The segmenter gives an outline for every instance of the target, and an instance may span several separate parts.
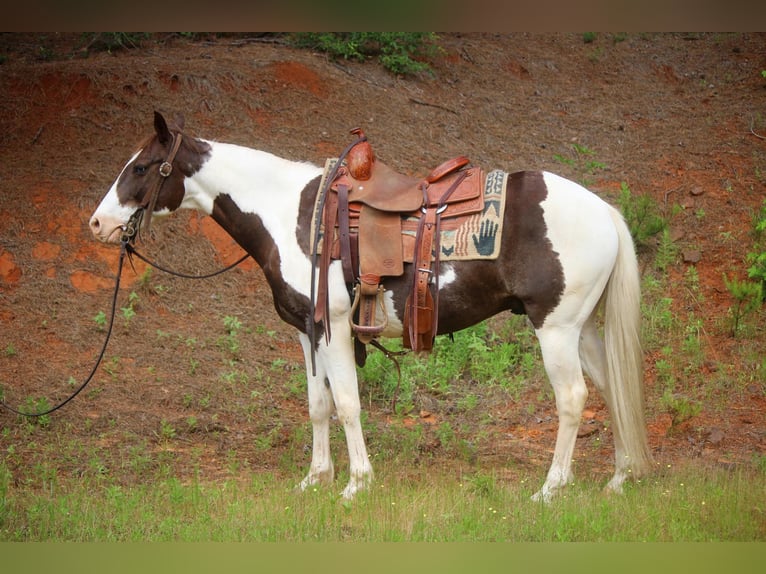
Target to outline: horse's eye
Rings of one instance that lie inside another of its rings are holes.
[[[138,164],[133,167],[134,174],[139,175],[143,175],[147,172],[147,167],[144,165],[138,165]]]

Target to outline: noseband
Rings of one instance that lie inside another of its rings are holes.
[[[158,170],[160,177],[152,189],[145,196],[138,208],[132,215],[123,229],[121,240],[125,242],[132,242],[138,234],[138,230],[142,228],[144,233],[148,233],[150,228],[151,219],[161,190],[164,183],[171,174],[173,170],[173,162],[182,142],[182,135],[179,131],[174,137],[173,143],[170,153],[160,165]]]

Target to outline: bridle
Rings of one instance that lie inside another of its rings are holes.
[[[164,161],[160,163],[158,171],[160,177],[156,181],[154,185],[144,197],[137,210],[133,213],[122,231],[121,240],[129,245],[134,241],[140,229],[144,233],[148,233],[150,229],[151,220],[163,185],[173,171],[173,161],[174,161],[183,139],[181,132],[177,132],[174,137],[170,152]]]
[[[224,268],[214,272],[202,275],[193,275],[171,270],[155,262],[136,250],[133,244],[140,230],[144,233],[148,233],[152,215],[160,192],[164,183],[173,171],[173,162],[180,146],[182,141],[182,135],[179,131],[175,136],[171,149],[167,157],[160,165],[158,170],[160,177],[150,192],[146,194],[138,208],[131,216],[122,230],[121,243],[132,264],[132,256],[134,255],[156,269],[181,278],[190,279],[207,279],[221,274],[232,269],[251,256],[247,253],[235,262]]]

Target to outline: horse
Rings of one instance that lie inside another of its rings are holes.
[[[632,236],[619,210],[579,184],[546,171],[519,171],[508,176],[499,255],[493,260],[441,261],[438,265],[438,334],[448,334],[468,327],[503,311],[527,315],[541,348],[545,371],[554,392],[559,424],[551,464],[544,482],[532,499],[546,502],[573,480],[572,457],[588,391],[585,375],[605,399],[612,423],[615,456],[614,474],[603,489],[622,493],[624,481],[648,474],[651,464],[644,414],[643,357],[640,341],[640,278]],[[212,217],[260,266],[271,289],[275,308],[281,319],[296,329],[306,363],[308,411],[312,427],[312,456],[308,472],[296,488],[303,490],[318,484],[331,484],[334,478],[329,432],[333,409],[343,427],[349,455],[349,482],[339,495],[349,500],[372,483],[373,473],[360,422],[361,409],[350,319],[351,303],[339,260],[331,263],[328,272],[328,313],[332,336],[321,333],[312,338],[312,281],[316,281],[310,241],[312,213],[323,173],[323,166],[281,158],[268,152],[186,135],[182,115],[169,122],[160,112],[154,112],[154,130],[125,165],[88,222],[94,237],[105,244],[120,244],[142,219],[166,216],[179,209],[194,209]],[[405,301],[414,279],[408,273],[386,281],[384,303],[388,323],[381,337],[394,338],[402,335]],[[603,337],[598,327],[603,314]]]

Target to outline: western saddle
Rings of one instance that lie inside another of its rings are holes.
[[[313,321],[324,324],[325,334],[329,341],[328,300],[328,270],[331,260],[341,260],[346,285],[353,297],[351,325],[357,343],[357,362],[364,364],[364,353],[360,361],[359,349],[379,337],[387,327],[383,280],[387,277],[398,277],[404,275],[404,263],[412,263],[412,289],[406,301],[403,335],[403,345],[415,351],[431,351],[437,328],[438,308],[438,274],[441,228],[457,228],[465,218],[484,209],[483,189],[484,175],[482,169],[470,166],[468,158],[460,156],[442,163],[424,178],[411,177],[397,172],[376,158],[362,130],[357,128],[350,132],[358,137],[338,159],[320,190],[316,215],[313,254],[319,277],[315,302],[312,291]]]

